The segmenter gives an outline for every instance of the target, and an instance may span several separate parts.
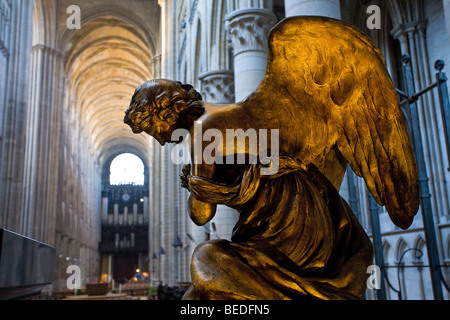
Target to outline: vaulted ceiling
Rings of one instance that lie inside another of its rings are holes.
[[[103,158],[120,149],[125,152],[134,152],[138,154],[143,150],[149,150],[151,142],[150,136],[142,135],[134,135],[128,126],[123,123],[124,113],[128,106],[135,90],[138,86],[152,78],[151,61],[152,55],[148,40],[142,32],[130,24],[112,15],[107,15],[84,23],[82,30],[74,32],[66,46],[66,73],[69,85],[69,108],[75,108],[68,112],[75,117],[74,122],[80,125],[80,134],[86,136],[94,153],[101,162]]]

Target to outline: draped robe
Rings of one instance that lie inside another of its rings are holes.
[[[185,298],[216,299],[360,299],[364,294],[368,275],[366,271],[373,258],[372,244],[347,203],[343,200],[334,186],[313,165],[305,166],[288,157],[281,157],[278,174],[270,176],[260,176],[260,164],[250,165],[234,183],[228,185],[202,177],[189,176],[189,187],[191,192],[198,200],[218,204],[224,204],[238,210],[240,217],[234,228],[231,241],[221,240],[212,240],[199,245],[194,252],[191,267],[193,285],[186,295]]]

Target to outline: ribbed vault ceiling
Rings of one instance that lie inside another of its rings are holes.
[[[112,16],[106,16],[83,24],[82,29],[73,34],[68,49],[66,68],[70,85],[70,98],[75,110],[76,122],[81,124],[82,134],[87,136],[94,151],[99,158],[106,156],[110,153],[109,149],[117,149],[120,144],[124,146],[124,152],[129,151],[126,147],[141,150],[150,150],[150,137],[143,135],[134,135],[128,126],[123,123],[124,112],[128,106],[132,95],[138,86],[152,78],[151,65],[151,53],[147,39],[139,31],[129,24]]]

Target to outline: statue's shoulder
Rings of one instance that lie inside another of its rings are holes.
[[[239,120],[238,118],[240,113],[240,109],[237,105],[233,104],[227,105],[221,105],[207,104],[207,102],[204,106],[205,108],[205,112],[197,121],[202,123],[205,128],[220,128],[224,125],[229,125],[234,122],[238,122]]]

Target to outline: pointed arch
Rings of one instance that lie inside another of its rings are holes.
[[[144,162],[137,155],[130,153],[122,153],[113,159],[110,165],[110,185],[121,185],[125,184],[144,185],[145,178]]]
[[[387,261],[389,260],[389,255],[391,250],[391,246],[389,242],[390,241],[388,241],[384,239],[383,242],[382,246],[383,250],[383,256],[386,262]]]
[[[397,242],[395,253],[396,262],[397,260],[398,262],[405,251],[408,247],[408,246],[405,240],[404,240],[401,236]]]
[[[426,245],[426,241],[424,239],[421,234],[417,234],[416,238],[414,242],[414,248],[416,248],[422,251],[423,251]]]

